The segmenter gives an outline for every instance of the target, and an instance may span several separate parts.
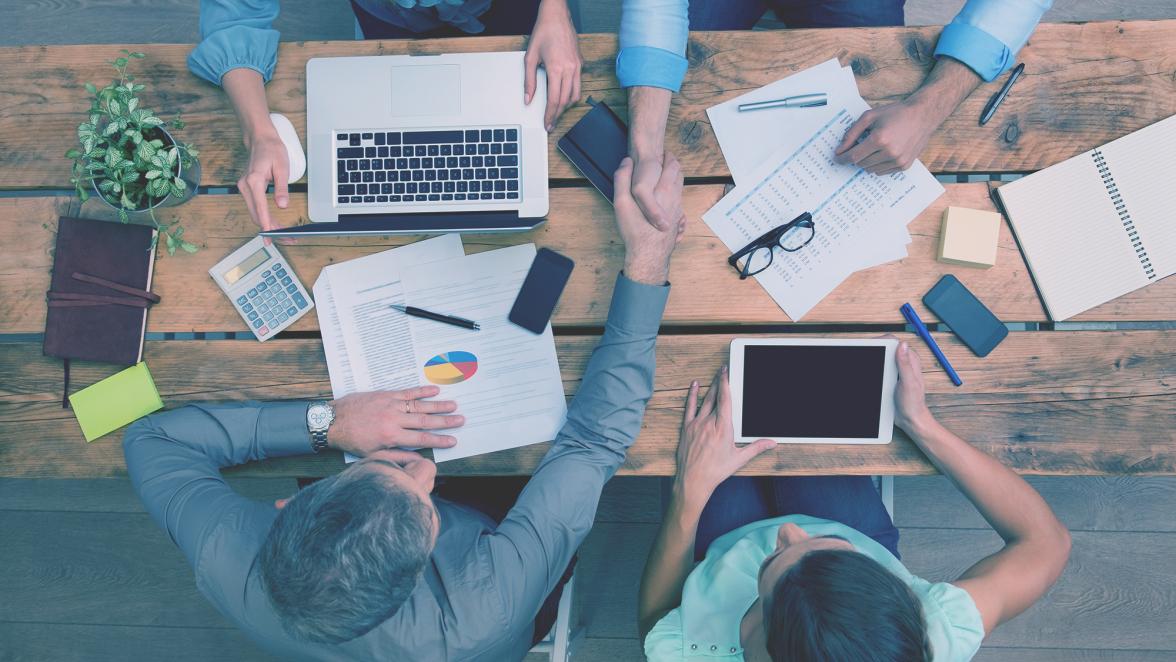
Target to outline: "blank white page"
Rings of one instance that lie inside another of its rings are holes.
[[[1051,318],[1060,321],[1148,284],[1146,277],[1090,154],[1086,152],[1046,169],[1000,187],[999,194]]]
[[[1155,273],[1151,283],[1176,272],[1176,161],[1176,115],[1107,144],[1102,149],[1113,178]]]

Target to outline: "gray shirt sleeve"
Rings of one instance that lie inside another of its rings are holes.
[[[268,458],[311,453],[305,415],[306,402],[263,402],[191,405],[141,419],[128,429],[123,444],[127,468],[133,486],[152,518],[164,528],[192,565],[196,567],[203,543],[228,512],[253,502],[234,492],[221,477],[220,468]]]
[[[647,401],[652,395],[656,339],[669,288],[639,284],[621,275],[617,281],[604,333],[587,366],[579,389],[569,408],[567,422],[512,509],[483,548],[490,555],[496,589],[502,600],[504,623],[509,630],[530,627],[541,604],[553,588],[591,528],[603,485],[614,475],[639,432]]]

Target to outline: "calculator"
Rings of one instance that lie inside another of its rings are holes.
[[[258,340],[264,342],[292,324],[314,307],[313,301],[275,245],[258,236],[235,251],[211,268],[208,273],[229,298]]]

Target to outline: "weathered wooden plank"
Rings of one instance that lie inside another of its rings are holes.
[[[1041,25],[1019,57],[1027,64],[1027,72],[994,122],[980,128],[975,119],[998,83],[982,86],[935,135],[922,158],[935,171],[1018,171],[1042,168],[1167,116],[1176,101],[1176,87],[1172,83],[1176,20]],[[854,67],[863,96],[873,104],[897,100],[916,88],[930,64],[939,27],[909,27],[692,34],[687,53],[692,67],[670,113],[666,144],[680,156],[689,177],[726,176],[727,170],[704,112],[711,105],[832,57]],[[66,162],[58,158],[71,144],[80,113],[85,109],[83,82],[102,82],[111,75],[100,54],[106,49],[113,58],[119,46],[33,46],[0,50],[0,65],[8,74],[0,85],[7,102],[0,109],[0,188],[60,187],[68,178]],[[185,44],[130,45],[151,55],[137,73],[151,86],[143,103],[169,115],[180,110],[191,123],[182,135],[201,149],[205,184],[235,183],[247,159],[236,121],[222,92],[188,72],[184,60],[192,45]],[[278,67],[267,91],[272,110],[286,114],[305,135],[305,62],[311,57],[510,50],[523,48],[524,38],[487,37],[446,40],[364,42],[351,41],[283,43],[279,49]],[[606,101],[623,114],[627,103],[614,77],[615,35],[583,35],[584,93]],[[556,151],[551,140],[551,177],[578,179],[580,174]],[[555,133],[561,135],[588,110],[583,103],[564,115]],[[34,117],[37,131],[28,130]]]
[[[1131,476],[1033,477],[1026,479],[1046,500],[1062,522],[1072,531],[1145,531],[1176,532],[1176,514],[1172,506],[1176,501],[1176,478],[1166,477],[1143,478]],[[939,476],[898,477],[895,481],[895,522],[902,528],[984,528],[988,526],[968,500],[945,477]]]
[[[1170,388],[1176,368],[1172,331],[1014,333],[987,359],[976,359],[953,337],[941,333],[938,340],[965,382],[955,389],[920,344],[914,345],[924,358],[931,406],[949,427],[1020,472],[1030,474],[1176,474],[1176,393]],[[41,356],[37,344],[0,344],[0,374],[7,375],[0,391],[0,475],[11,477],[108,477],[126,473],[117,433],[85,445],[71,411],[60,408],[60,365]],[[324,397],[331,392],[318,340],[279,340],[261,344],[245,341],[149,341],[145,355],[165,402],[174,407],[192,401]],[[674,452],[685,393],[692,379],[706,380],[727,357],[731,335],[671,335],[658,340],[659,368],[642,432],[621,471],[630,475],[672,475],[675,470]],[[919,474],[933,471],[922,455],[900,432],[887,446],[791,446],[758,458],[744,472],[756,474]],[[440,465],[444,474],[530,474],[547,447],[542,444]],[[286,458],[234,470],[252,475],[300,476],[329,474],[343,468],[337,456]],[[597,338],[567,335],[556,339],[565,388],[573,394]],[[113,373],[114,367],[78,364],[72,372],[78,388]]]
[[[929,322],[936,318],[921,305],[921,297],[944,273],[954,273],[1004,321],[1042,321],[1047,319],[1008,224],[1002,225],[997,266],[987,270],[950,266],[936,260],[942,210],[949,205],[991,209],[986,183],[946,185],[946,193],[911,223],[912,242],[907,258],[853,274],[802,320],[806,323],[837,322],[904,323],[897,309],[909,300]],[[182,207],[161,212],[161,219],[179,218],[189,226],[187,237],[203,247],[196,255],[162,256],[156,261],[154,287],[164,301],[151,309],[148,320],[150,331],[245,331],[244,323],[206,272],[210,267],[257,232],[237,195],[204,195]],[[468,235],[463,239],[469,253],[532,241],[570,256],[578,264],[555,312],[556,326],[603,324],[615,277],[623,263],[623,249],[607,202],[590,188],[554,188],[550,220],[537,231],[522,234]],[[674,258],[671,280],[674,284],[665,316],[666,325],[788,323],[788,318],[757,282],[741,282],[726,262],[728,251],[700,218],[723,195],[720,185],[687,186],[684,203],[691,224]],[[24,240],[0,244],[0,288],[8,305],[0,309],[0,333],[42,332],[57,215],[67,202],[60,198],[0,198],[0,221]],[[307,239],[281,249],[309,290],[323,266],[420,240],[420,236],[358,239],[334,238]],[[1176,279],[1169,278],[1077,316],[1076,320],[1166,320],[1176,311]],[[277,216],[291,225],[304,219],[306,195],[294,194],[290,208]],[[85,204],[81,215],[98,218],[110,217],[110,210],[97,200]],[[297,331],[317,329],[318,317],[311,313],[290,328]]]
[[[263,662],[277,660],[262,651],[242,633],[234,629],[198,628],[150,626],[116,626],[43,623],[0,623],[0,654],[6,662],[42,662],[46,660],[87,660],[95,662],[111,662],[125,660],[168,660],[172,662],[204,662],[208,660],[231,660],[242,662]]]
[[[0,601],[0,621],[69,623],[115,625],[218,627],[233,627],[198,593],[192,571],[181,552],[147,514],[0,511],[0,527],[6,532],[0,548],[0,577],[5,588],[5,600]]]
[[[1176,577],[1169,552],[1176,543],[1176,533],[1141,533],[1075,532],[1070,561],[1055,587],[1038,603],[1018,617],[994,630],[985,641],[994,646],[1035,646],[1043,648],[1066,648],[1163,650],[1176,650],[1176,629],[1171,628],[1171,616],[1176,608]],[[975,562],[1000,548],[1000,538],[990,530],[903,529],[900,545],[904,562],[914,573],[934,582],[954,579]]]

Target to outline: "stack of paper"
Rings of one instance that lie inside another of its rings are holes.
[[[433,451],[438,462],[552,440],[566,419],[566,406],[551,328],[537,336],[508,322],[507,317],[536,253],[533,243],[465,256],[459,235],[449,234],[325,268],[313,287],[334,398],[354,392],[403,389],[434,383],[442,388],[438,399],[455,400],[466,421],[464,427],[443,432],[457,437],[457,446]],[[473,331],[403,314],[390,305],[407,305],[477,321],[482,330]]]
[[[857,167],[835,163],[834,151],[848,129],[869,107],[858,92],[853,73],[834,59],[709,109],[708,115],[737,186],[704,215],[704,220],[733,253],[757,237],[807,211],[813,215],[816,233],[811,243],[792,254],[777,249],[771,267],[755,277],[791,319],[798,320],[853,272],[905,257],[911,238],[905,226],[943,192],[943,188],[918,160],[907,171],[885,176],[872,175]],[[830,102],[824,107],[770,109],[739,113],[737,107],[741,104],[825,91]]]

